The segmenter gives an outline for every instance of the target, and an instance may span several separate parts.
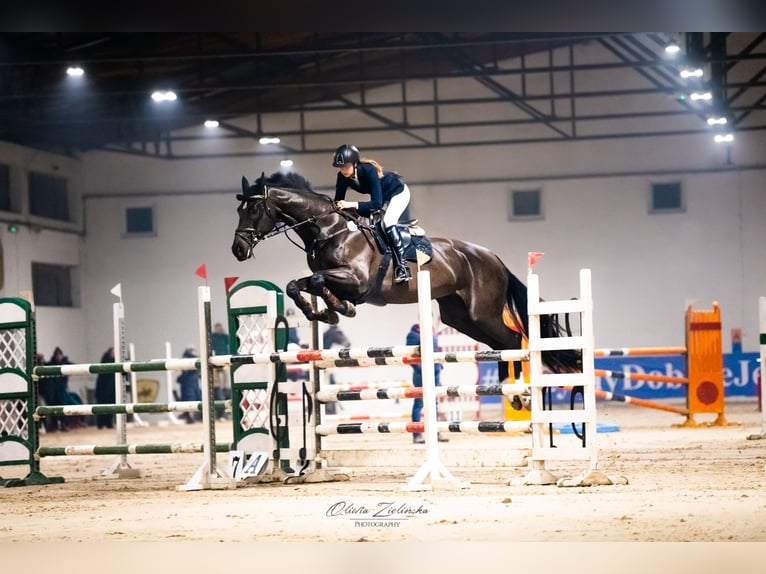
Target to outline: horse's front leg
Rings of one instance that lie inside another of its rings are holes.
[[[338,314],[349,317],[354,317],[356,313],[355,305],[350,301],[339,299],[326,285],[326,279],[325,274],[317,272],[310,276],[289,282],[286,288],[286,292],[309,320],[317,320],[333,324],[338,323]],[[320,297],[325,303],[327,308],[320,312],[313,309],[309,301],[302,296],[300,292],[306,292]],[[337,274],[334,270],[327,273],[333,280]]]
[[[329,324],[337,324],[339,320],[338,313],[351,317],[355,315],[355,307],[350,301],[341,301],[325,287],[323,277],[317,273],[312,276],[291,281],[286,285],[286,292],[309,320],[325,322]],[[320,312],[314,309],[310,301],[303,296],[300,292],[306,292],[322,298],[328,306]]]
[[[327,278],[325,274],[315,273],[309,279],[309,292],[322,298],[327,306],[328,310],[332,310],[333,314],[339,313],[344,316],[353,318],[356,314],[356,309],[354,305],[351,301],[339,299],[326,285]],[[331,271],[328,275],[332,275]]]
[[[310,286],[313,275],[311,276],[302,278],[295,280],[291,280],[286,286],[285,292],[295,303],[297,307],[301,310],[306,318],[311,321],[320,321],[332,324],[337,324],[338,320],[337,312],[327,309],[317,313],[309,300],[302,295],[302,291],[314,294]]]

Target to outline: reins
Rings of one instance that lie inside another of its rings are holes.
[[[352,217],[336,207],[333,201],[332,206],[332,212],[320,215],[320,216],[314,215],[290,225],[282,222],[272,214],[268,204],[268,195],[269,187],[264,187],[264,193],[256,196],[247,197],[242,200],[244,202],[262,200],[264,207],[264,214],[275,223],[275,229],[268,233],[259,237],[255,228],[251,227],[239,228],[235,230],[235,234],[247,242],[252,248],[256,242],[259,243],[265,241],[278,235],[284,234],[288,240],[303,251],[307,253],[313,250],[317,243],[324,242],[340,234],[351,230],[347,224],[337,231],[328,236],[315,238],[310,248],[301,245],[290,237],[287,232],[309,223],[315,223],[324,215],[336,213],[349,221],[355,221]],[[288,188],[282,191],[290,191]],[[328,201],[332,201],[328,197]]]

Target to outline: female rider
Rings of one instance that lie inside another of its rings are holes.
[[[394,273],[395,284],[410,281],[411,275],[404,258],[402,239],[396,225],[410,201],[410,190],[397,173],[385,171],[379,163],[372,159],[360,156],[358,148],[352,145],[345,144],[337,148],[333,156],[333,167],[339,168],[336,184],[335,202],[340,209],[357,209],[361,215],[369,216],[373,211],[385,208],[383,223],[392,252],[395,266]],[[371,200],[363,202],[345,201],[345,195],[349,187],[362,194],[371,195]]]

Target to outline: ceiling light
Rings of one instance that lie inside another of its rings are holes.
[[[67,68],[66,72],[68,76],[73,77],[80,77],[84,75],[84,69],[79,66],[71,66]]]
[[[707,124],[711,126],[716,125],[726,125],[728,121],[727,118],[723,117],[709,117],[707,120]]]
[[[280,139],[279,137],[262,137],[259,139],[259,143],[263,145],[274,144],[279,144],[281,140]]]
[[[715,135],[714,139],[715,143],[730,143],[734,141],[734,137],[732,133],[728,133],[726,134],[719,134]]]
[[[665,48],[665,52],[669,54],[673,55],[679,52],[680,50],[680,46],[675,42],[670,42]]]
[[[686,68],[680,71],[680,76],[685,79],[689,78],[694,77],[698,78],[703,76],[705,74],[701,68]]]
[[[216,120],[206,120],[203,125],[207,128],[215,128],[219,126],[219,122]]]
[[[289,167],[293,166],[294,162],[293,161],[289,159],[285,159],[280,162],[280,165],[283,167]]]
[[[692,93],[690,97],[694,101],[700,100],[709,101],[712,99],[712,94],[709,92],[694,92],[696,93]]]
[[[151,98],[156,102],[174,101],[178,98],[174,91],[166,90],[168,91],[156,91],[151,94]]]

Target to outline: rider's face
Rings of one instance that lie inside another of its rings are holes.
[[[345,164],[339,168],[340,173],[345,177],[349,178],[353,174],[354,168],[353,164]]]

